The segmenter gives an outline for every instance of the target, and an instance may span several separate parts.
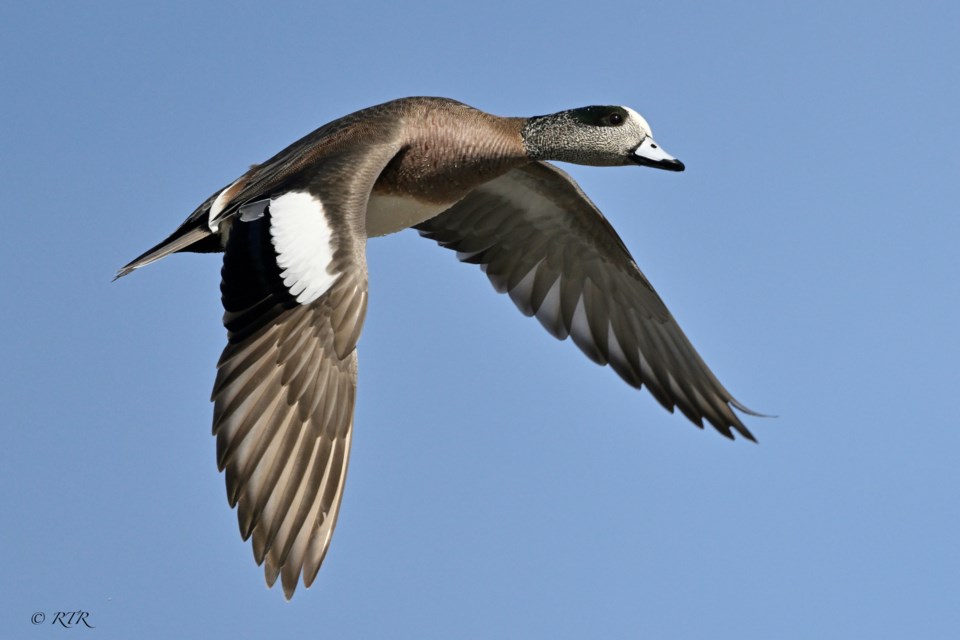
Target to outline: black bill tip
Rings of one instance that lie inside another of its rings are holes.
[[[685,164],[679,160],[674,158],[653,160],[645,157],[634,154],[631,159],[637,164],[641,166],[645,166],[675,172],[681,172],[685,170]]]

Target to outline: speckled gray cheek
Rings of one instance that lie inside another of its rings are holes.
[[[629,151],[623,139],[626,130],[620,127],[605,127],[585,125],[576,119],[568,111],[555,114],[530,118],[523,127],[521,134],[529,157],[533,160],[554,160],[596,166],[626,164],[625,160],[618,157],[619,153],[624,155]]]

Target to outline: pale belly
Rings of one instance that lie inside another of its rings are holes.
[[[430,219],[453,205],[454,202],[438,204],[421,201],[411,197],[372,194],[368,203],[366,219],[366,229],[368,238],[386,235],[400,231]]]

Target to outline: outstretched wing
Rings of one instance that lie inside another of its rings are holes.
[[[384,144],[330,157],[312,167],[311,175],[287,180],[283,190],[240,206],[231,220],[222,271],[222,297],[229,342],[221,357],[212,396],[219,468],[226,471],[228,501],[237,508],[242,537],[252,537],[255,560],[264,565],[267,582],[271,587],[280,576],[286,598],[291,598],[302,571],[304,585],[310,587],[325,555],[336,523],[348,463],[354,408],[357,369],[355,348],[363,323],[367,300],[364,222],[367,200],[377,176],[396,151],[395,145]]]
[[[693,422],[702,428],[704,417],[723,435],[733,438],[731,427],[747,439],[755,439],[730,407],[752,414],[723,387],[692,346],[607,220],[567,174],[547,163],[532,163],[511,171],[477,188],[448,210],[416,227],[421,234],[456,252],[461,261],[480,265],[498,292],[507,293],[524,315],[535,316],[550,333],[561,340],[569,336],[588,357],[600,364],[609,364],[626,382],[638,388],[644,385],[671,413],[676,405]]]

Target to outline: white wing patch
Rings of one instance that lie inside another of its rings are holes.
[[[308,192],[289,192],[270,200],[269,210],[271,215],[270,233],[284,285],[300,304],[307,304],[319,298],[334,284],[339,274],[330,272],[334,249],[331,230],[321,201]]]

